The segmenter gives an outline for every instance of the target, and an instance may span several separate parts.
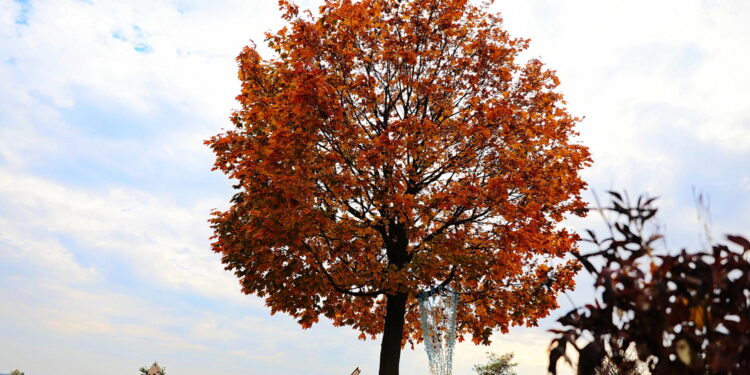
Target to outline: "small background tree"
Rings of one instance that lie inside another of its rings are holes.
[[[164,367],[159,366],[158,362],[154,361],[152,365],[148,365],[144,366],[139,369],[139,374],[142,375],[166,375],[166,368]]]
[[[24,372],[21,371],[17,369],[16,369],[12,371],[11,371],[9,375],[25,375]]]
[[[478,375],[517,375],[515,368],[518,364],[513,361],[514,353],[511,352],[500,355],[488,352],[488,363],[481,365],[475,365],[473,369]]]
[[[595,284],[600,294],[593,303],[571,311],[558,320],[564,327],[553,331],[559,335],[552,343],[549,371],[555,374],[557,361],[565,355],[567,347],[571,346],[579,352],[578,373],[583,375],[596,374],[750,374],[750,241],[740,236],[726,236],[735,248],[715,243],[709,250],[689,253],[684,250],[668,255],[655,255],[653,245],[661,235],[647,235],[645,227],[658,211],[652,205],[654,199],[639,198],[633,205],[623,195],[611,192],[612,206],[605,210],[615,213],[619,219],[613,224],[608,224],[612,236],[601,240],[590,230],[588,240],[597,246],[597,251],[577,257],[595,278]],[[588,342],[583,348],[580,342]]]

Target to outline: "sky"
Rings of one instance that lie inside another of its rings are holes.
[[[225,208],[232,193],[229,180],[211,169],[214,157],[202,141],[232,125],[227,121],[239,89],[234,58],[251,40],[262,46],[264,33],[283,26],[275,1],[262,0],[0,0],[0,337],[0,373],[19,368],[29,375],[60,375],[136,374],[138,368],[155,360],[166,366],[169,375],[349,374],[358,365],[365,375],[377,373],[379,341],[359,341],[355,330],[334,327],[326,320],[305,331],[286,315],[272,315],[259,298],[241,294],[238,283],[210,249],[208,218],[212,208]],[[557,73],[571,113],[584,118],[579,124],[580,142],[590,147],[595,164],[581,175],[600,196],[611,189],[659,196],[660,221],[669,249],[700,247],[702,226],[696,216],[695,193],[704,193],[710,200],[710,234],[718,240],[726,233],[750,235],[750,77],[750,3],[745,0],[637,0],[625,2],[586,0],[496,0],[492,9],[501,12],[511,35],[532,39],[526,57],[538,57]],[[562,312],[593,298],[582,275],[579,289],[560,300],[561,308],[534,328],[515,328],[486,347],[457,344],[454,375],[472,375],[472,366],[485,360],[485,352],[515,351],[519,374],[546,374],[548,332]],[[402,374],[427,374],[427,360],[422,346],[403,351]],[[600,226],[600,219],[594,215],[564,223],[575,229]],[[299,1],[303,7],[317,7],[321,0]],[[583,197],[593,201],[591,189]]]

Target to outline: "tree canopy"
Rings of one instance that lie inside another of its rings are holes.
[[[523,61],[518,57],[530,41],[511,37],[502,28],[501,16],[467,0],[325,0],[317,15],[302,11],[288,0],[278,1],[288,26],[265,36],[274,56],[261,57],[255,46],[246,46],[237,59],[242,90],[237,99],[241,107],[230,116],[234,127],[206,141],[216,154],[215,167],[237,182],[229,209],[213,212],[214,251],[222,254],[222,262],[240,278],[244,293],[262,296],[273,313],[282,311],[296,318],[303,327],[309,327],[323,316],[361,332],[361,339],[385,332],[384,343],[393,335],[400,350],[402,340],[419,341],[416,294],[429,286],[448,285],[460,294],[459,336],[469,335],[475,343],[489,343],[492,331],[519,324],[533,324],[556,306],[556,293],[570,288],[577,264],[561,259],[576,247],[577,236],[557,226],[567,213],[585,213],[578,193],[586,186],[577,173],[590,162],[587,148],[571,140],[578,119],[567,113],[555,73],[535,59]]]

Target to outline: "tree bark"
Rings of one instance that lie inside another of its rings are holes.
[[[379,370],[379,375],[398,375],[401,350],[402,335],[404,326],[407,294],[400,293],[395,295],[387,295],[385,323],[384,324],[384,331],[381,346]]]

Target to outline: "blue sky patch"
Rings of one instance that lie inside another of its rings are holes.
[[[15,3],[20,5],[20,11],[16,15],[14,22],[18,25],[29,25],[29,19],[31,11],[31,0],[15,0]]]
[[[116,139],[124,139],[143,138],[155,132],[158,128],[149,125],[156,125],[146,116],[135,116],[117,108],[108,108],[100,103],[83,100],[77,102],[75,106],[71,108],[61,108],[59,109],[66,123],[90,136],[95,138]]]
[[[147,54],[153,51],[151,47],[147,44],[143,43],[139,43],[135,45],[134,50],[140,53]]]
[[[705,53],[698,47],[694,44],[690,44],[683,48],[678,59],[680,66],[683,70],[683,71],[687,71],[699,66],[705,57]]]
[[[111,36],[115,39],[127,42],[129,40],[119,31],[114,31],[116,32],[112,32]]]
[[[151,45],[146,42],[147,35],[138,25],[134,25],[128,30],[118,30],[111,33],[111,36],[115,39],[125,42],[131,45],[136,52],[143,54],[147,54],[153,52]]]

